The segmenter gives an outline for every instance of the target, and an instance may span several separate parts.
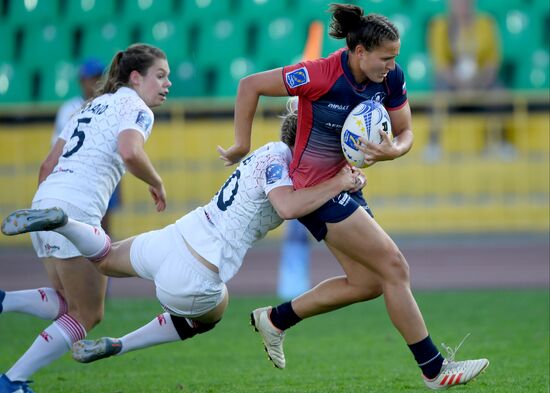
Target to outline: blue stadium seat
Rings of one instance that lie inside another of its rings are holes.
[[[185,97],[200,97],[205,96],[205,76],[202,68],[200,67],[194,62],[185,59],[183,60],[170,61],[171,73],[170,78],[172,85],[170,88],[169,99]]]
[[[218,97],[232,97],[236,96],[238,84],[241,79],[246,76],[256,72],[261,71],[254,62],[250,58],[242,57],[236,57],[225,63],[219,63],[215,71],[216,82],[213,93]]]
[[[64,61],[54,63],[52,67],[45,67],[41,70],[40,81],[40,85],[38,97],[38,101],[50,103],[59,103],[80,94],[80,89],[78,85],[78,68],[73,63]]]
[[[189,44],[194,38],[189,33],[189,25],[180,18],[171,18],[145,23],[141,25],[140,41],[149,44],[154,45],[164,50],[167,55],[170,64],[188,58],[190,53]]]
[[[550,86],[550,55],[547,48],[538,48],[529,55],[524,57],[521,61],[518,61],[518,65],[514,76],[513,87],[517,89],[531,89],[545,90],[547,93]]]
[[[75,0],[68,0],[66,4],[64,19],[66,24],[76,25],[90,23],[90,22],[97,23],[115,20],[120,15],[117,15],[116,1],[100,0],[91,1]]]
[[[302,56],[307,37],[307,32],[308,26],[304,21],[299,18],[292,18],[285,16],[278,16],[276,17],[257,19],[256,26],[258,30],[256,48],[254,55],[255,62],[259,64],[261,69],[269,69],[279,67],[299,61]]]
[[[31,102],[32,97],[32,77],[28,70],[20,64],[6,62],[2,62],[0,65],[0,104],[18,104]]]
[[[212,18],[226,17],[233,14],[233,0],[183,0],[183,5],[181,11],[184,18],[195,22],[198,21],[202,21],[205,23]]]
[[[147,1],[141,0],[124,0],[122,10],[122,19],[129,23],[140,22],[148,20],[149,21],[156,21],[168,18],[173,16],[174,9],[173,4],[174,2],[170,0],[151,0]]]
[[[234,18],[220,18],[212,21],[207,24],[203,24],[198,31],[198,41],[196,59],[199,65],[205,67],[213,66],[219,63],[226,63],[236,57],[246,56],[247,47],[247,35],[246,26],[243,25],[242,21],[238,21]]]
[[[61,24],[38,24],[27,28],[24,34],[21,62],[30,68],[34,69],[49,66],[51,62],[63,60],[72,60],[72,43],[73,36],[72,31],[68,26]]]
[[[59,7],[60,5],[58,0],[37,0],[33,1],[13,0],[7,3],[7,21],[13,25],[21,25],[30,26],[38,23],[55,22],[59,19]]]
[[[81,43],[79,50],[78,58],[96,57],[102,60],[107,64],[113,57],[117,51],[126,49],[126,47],[132,43],[130,36],[131,32],[129,28],[126,24],[119,21],[118,23],[109,22],[102,24],[87,24],[83,25]]]
[[[3,37],[2,43],[0,46],[0,58],[4,61],[13,61],[15,57],[16,43],[16,30],[11,24],[7,23],[0,23],[0,37]]]

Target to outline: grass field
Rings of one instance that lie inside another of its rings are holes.
[[[257,306],[276,303],[276,299],[267,297],[251,298],[232,298],[224,320],[212,331],[188,341],[159,346],[86,365],[76,363],[67,355],[34,376],[35,382],[32,386],[36,393],[77,392],[114,393],[175,392],[298,393],[426,392],[410,353],[388,319],[382,299],[365,304],[361,304],[304,321],[288,332],[285,343],[287,366],[285,370],[274,369],[267,359],[258,336],[248,325],[248,312]],[[453,392],[532,393],[549,392],[549,294],[547,290],[527,291],[418,292],[416,296],[435,342],[444,342],[454,347],[468,332],[472,333],[459,352],[458,359],[488,357],[492,364],[481,377],[466,387],[454,388]],[[104,321],[89,337],[121,334],[151,320],[161,310],[154,300],[128,300],[114,299],[109,301]],[[0,370],[7,370],[47,323],[25,315],[7,314],[0,317]]]

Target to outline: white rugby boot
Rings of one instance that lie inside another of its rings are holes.
[[[66,214],[61,208],[53,207],[54,208],[38,209],[24,209],[13,212],[4,219],[1,226],[2,233],[10,236],[28,232],[43,231],[48,231],[63,226],[68,222],[68,218]]]
[[[269,317],[272,307],[265,307],[254,310],[251,314],[251,324],[257,333],[258,331],[262,337],[264,348],[275,367],[282,369],[285,369],[285,358],[283,348],[283,344],[285,332],[275,327],[272,323]]]
[[[461,361],[455,361],[454,358],[458,350],[469,335],[469,333],[454,350],[442,343],[442,345],[449,355],[444,361],[440,372],[434,379],[427,379],[424,375],[423,378],[424,382],[429,389],[434,390],[443,390],[455,386],[467,384],[483,372],[489,365],[489,361],[486,359],[481,359]]]

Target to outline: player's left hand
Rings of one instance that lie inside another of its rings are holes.
[[[361,143],[358,147],[365,155],[365,163],[369,166],[373,165],[379,161],[394,160],[399,155],[397,150],[394,145],[389,135],[385,133],[381,128],[379,132],[383,141],[379,144],[376,144],[368,141],[365,137],[360,137],[359,139]]]
[[[230,166],[235,164],[239,162],[249,151],[243,151],[243,149],[235,145],[230,146],[227,150],[218,145],[217,150],[220,155],[219,158],[225,162],[225,166]]]

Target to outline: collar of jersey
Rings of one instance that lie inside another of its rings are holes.
[[[364,90],[369,82],[363,83],[357,83],[355,80],[351,70],[348,65],[348,62],[349,50],[344,50],[341,54],[341,65],[344,72],[346,78],[349,82],[355,89],[360,91]]]

